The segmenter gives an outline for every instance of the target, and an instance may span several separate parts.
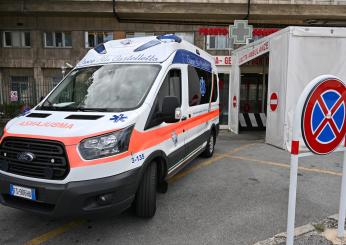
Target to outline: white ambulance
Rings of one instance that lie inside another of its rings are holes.
[[[110,41],[100,45],[90,51],[64,79],[37,106],[27,113],[11,120],[6,126],[1,137],[0,150],[0,202],[7,206],[53,216],[72,216],[102,211],[110,209],[114,212],[121,212],[132,205],[137,215],[143,217],[152,217],[156,210],[156,191],[165,192],[167,187],[166,180],[175,174],[190,161],[200,155],[208,157],[213,155],[215,143],[219,128],[219,110],[218,79],[213,58],[202,50],[174,35],[157,36]]]

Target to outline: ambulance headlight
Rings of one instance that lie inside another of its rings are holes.
[[[81,155],[85,160],[90,160],[110,156],[118,154],[127,151],[128,149],[130,139],[133,128],[133,126],[131,126],[111,133],[89,138],[82,141],[79,145],[79,151]]]

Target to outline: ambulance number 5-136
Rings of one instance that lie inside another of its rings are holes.
[[[139,154],[135,156],[134,155],[131,159],[133,164],[134,163],[139,162],[144,160],[144,154]]]

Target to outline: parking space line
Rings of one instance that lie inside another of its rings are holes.
[[[290,165],[289,164],[276,162],[264,160],[255,159],[246,157],[236,156],[228,154],[226,154],[226,157],[239,160],[248,161],[261,164],[274,166],[277,167],[289,169],[290,167]],[[326,169],[314,168],[309,168],[301,166],[298,169],[302,171],[309,172],[324,174],[327,174],[337,176],[342,176],[342,173]]]
[[[220,160],[238,152],[241,150],[242,150],[253,145],[259,144],[259,142],[255,142],[257,143],[252,143],[243,145],[236,148],[225,153],[216,155],[208,160],[203,161],[199,164],[197,164],[175,175],[167,181],[170,183],[174,182],[183,177],[201,168],[205,167],[214,163],[218,160]]]
[[[26,245],[38,245],[43,243],[58,236],[59,235],[80,225],[86,222],[86,220],[77,220],[65,224],[55,229],[41,235],[27,242]]]

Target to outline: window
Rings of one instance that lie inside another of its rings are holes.
[[[212,75],[211,73],[201,69],[190,66],[188,68],[188,76],[189,98],[189,105],[192,106],[209,103],[212,87]]]
[[[11,76],[11,91],[16,91],[18,96],[18,102],[29,104],[32,98],[33,94],[30,93],[29,84],[29,78],[26,76]]]
[[[229,37],[227,36],[220,35],[216,36],[212,36],[208,35],[207,38],[207,49],[211,49],[222,50],[232,49],[232,45]]]
[[[171,69],[167,74],[163,82],[155,100],[153,107],[149,116],[148,123],[147,121],[146,129],[151,128],[160,124],[161,124],[162,120],[161,116],[163,100],[166,96],[176,96],[178,99],[180,106],[182,101],[181,76],[181,71],[177,69]]]
[[[111,32],[85,32],[85,47],[87,48],[91,48],[95,47],[100,44],[108,41],[113,40],[113,33]]]
[[[136,32],[132,33],[126,33],[126,38],[142,37],[149,36],[154,36],[154,33],[152,32]]]
[[[71,32],[44,32],[44,46],[47,47],[72,47],[72,41]]]
[[[190,44],[194,44],[194,33],[192,32],[176,32],[175,35],[179,36],[181,38],[186,41],[192,43]]]
[[[30,32],[14,31],[7,31],[3,32],[3,46],[6,47],[30,47],[31,45]]]
[[[213,76],[213,91],[212,98],[212,102],[216,102],[216,101],[218,97],[218,92],[217,81],[217,77],[215,73]]]

